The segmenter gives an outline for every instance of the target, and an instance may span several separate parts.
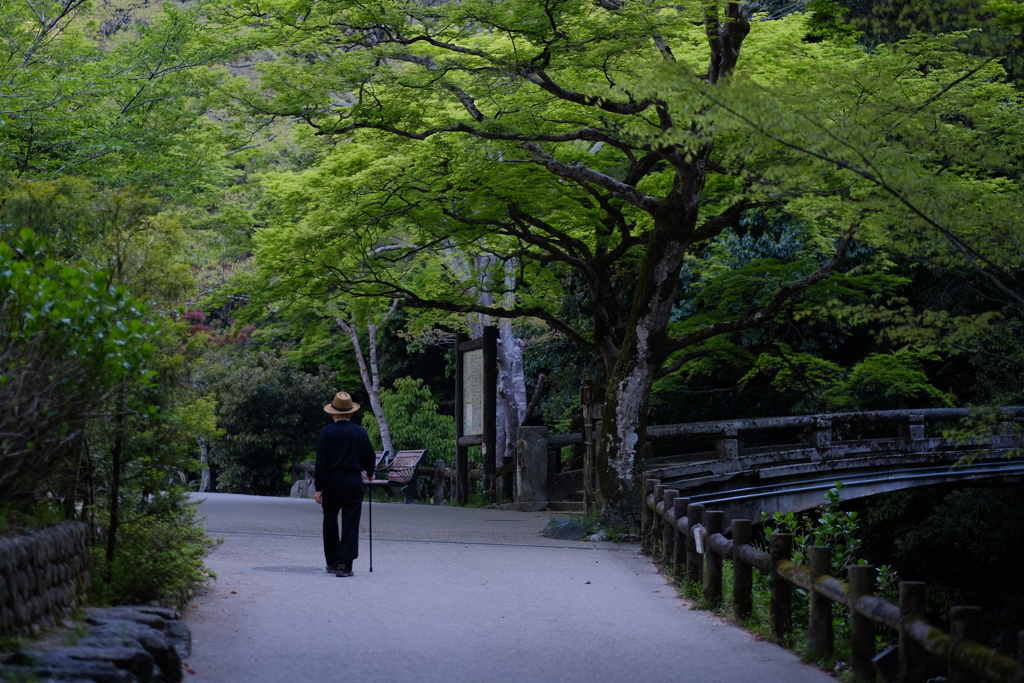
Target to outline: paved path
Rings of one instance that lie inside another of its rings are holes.
[[[398,504],[374,505],[374,572],[368,573],[368,544],[364,537],[353,578],[338,578],[324,571],[320,536],[321,508],[310,500],[205,493],[200,508],[211,536],[225,539],[207,560],[218,576],[184,611],[194,638],[188,681],[264,683],[316,681],[389,682],[585,682],[654,681],[827,683],[835,679],[800,662],[796,656],[703,612],[693,611],[634,545],[556,541],[538,536],[549,514]],[[363,528],[369,521],[364,503]]]

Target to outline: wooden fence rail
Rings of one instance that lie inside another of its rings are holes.
[[[1024,683],[1024,663],[977,644],[980,609],[972,607],[953,607],[950,616],[950,635],[930,625],[924,616],[926,587],[922,582],[899,582],[899,606],[873,595],[876,569],[868,565],[848,566],[849,581],[845,583],[830,576],[831,549],[818,546],[809,549],[809,566],[792,562],[793,536],[776,532],[771,535],[769,553],[752,547],[752,521],[735,519],[731,525],[731,540],[724,535],[722,511],[708,511],[652,478],[645,481],[642,525],[644,550],[663,559],[674,574],[701,585],[703,598],[712,603],[722,601],[723,559],[733,561],[733,611],[737,620],[749,617],[752,611],[752,568],[769,576],[771,636],[777,642],[783,642],[792,629],[793,586],[799,587],[809,594],[808,652],[818,658],[831,656],[834,644],[832,603],[843,605],[850,611],[851,666],[855,681],[876,681],[875,624],[882,624],[898,632],[897,662],[892,680],[902,683],[924,683],[927,655],[947,663],[950,682]],[[1019,635],[1020,655],[1024,659],[1024,630]]]

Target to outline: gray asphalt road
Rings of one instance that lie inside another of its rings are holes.
[[[638,680],[721,682],[764,681],[823,683],[835,680],[802,662],[794,655],[700,611],[693,611],[634,545],[556,541],[538,536],[549,514],[395,504],[374,504],[374,572],[368,573],[367,510],[363,510],[364,537],[353,578],[338,578],[324,571],[320,534],[321,508],[310,500],[205,493],[200,508],[211,536],[225,539],[207,560],[219,577],[188,605],[185,618],[194,636],[187,680],[248,683],[340,680],[361,682],[612,682]]]

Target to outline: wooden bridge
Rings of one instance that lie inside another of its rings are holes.
[[[734,519],[759,519],[761,512],[792,512],[814,508],[836,481],[843,481],[842,498],[853,499],[913,487],[969,482],[973,485],[1019,485],[1024,479],[1024,458],[1015,456],[1024,450],[1024,435],[1018,434],[1013,424],[1024,419],[1024,407],[999,408],[999,421],[993,433],[967,443],[928,433],[938,424],[952,425],[971,414],[969,409],[927,409],[810,415],[649,426],[645,479],[653,479],[692,501],[724,512],[726,526]],[[534,453],[533,460],[544,459],[550,503],[596,500],[592,462],[599,422],[588,422],[582,434],[548,436],[545,428],[522,428],[521,443]],[[584,469],[557,473],[554,450],[574,443],[584,445],[585,465]],[[653,458],[653,444],[669,442],[678,452],[680,444],[704,442],[715,449]],[[520,457],[520,473],[530,467]]]

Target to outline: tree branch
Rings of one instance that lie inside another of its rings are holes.
[[[980,276],[1009,298],[1017,307],[1024,308],[1024,297],[1007,287],[997,276],[980,265],[979,261],[998,272],[1002,270],[976,250],[970,247],[953,234],[951,230],[927,214],[899,190],[874,173],[857,167],[845,160],[835,158],[824,152],[820,152],[786,140],[779,136],[768,131],[734,109],[720,104],[723,109],[766,137],[790,149],[833,165],[842,170],[847,170],[877,186],[916,216],[943,235],[964,258],[972,269]],[[848,143],[837,139],[840,144],[851,147]],[[854,153],[864,158],[859,150],[853,149]]]
[[[665,60],[674,63],[676,60],[673,52],[666,42],[660,34],[654,34],[653,39],[657,48]]]
[[[669,365],[659,369],[656,375],[657,378],[662,378],[678,370],[687,363],[698,358],[711,355],[712,351],[708,349],[696,351],[680,356]]]
[[[720,214],[709,219],[694,232],[693,242],[696,243],[720,234],[723,230],[736,222],[746,210],[765,205],[764,203],[746,202],[741,202],[728,208]]]
[[[715,323],[681,337],[670,340],[669,345],[670,354],[721,334],[736,332],[754,327],[770,319],[779,312],[786,301],[794,294],[828,278],[844,258],[853,234],[852,229],[844,235],[837,248],[835,254],[815,272],[802,279],[784,285],[764,307],[745,317],[723,322]]]
[[[488,118],[478,109],[473,98],[460,87],[454,84],[446,86],[449,90],[454,93],[466,110],[475,121],[481,122]]]
[[[545,394],[549,386],[546,383],[546,376],[542,372],[538,377],[537,383],[532,397],[524,412],[524,414],[520,421],[521,424],[525,424],[529,420],[544,394]]]
[[[543,90],[563,100],[587,106],[593,106],[614,114],[631,115],[641,113],[647,109],[654,103],[650,100],[642,100],[638,102],[618,103],[603,97],[587,95],[563,88],[556,83],[542,70],[523,73],[523,77],[528,81],[539,87]]]
[[[540,147],[528,141],[520,146],[533,155],[536,161],[544,166],[555,175],[580,182],[587,182],[603,188],[616,197],[622,199],[647,212],[652,213],[657,209],[657,200],[641,192],[635,188],[582,165],[569,166],[557,160],[543,151]]]
[[[427,308],[454,313],[476,313],[501,318],[517,318],[532,317],[542,321],[554,330],[562,334],[586,351],[599,355],[599,348],[594,342],[588,339],[550,312],[538,306],[523,308],[506,308],[473,302],[467,303],[424,298],[398,283],[370,276],[354,280],[347,277],[343,271],[330,263],[320,261],[314,265],[323,272],[326,272],[337,285],[350,296],[379,298],[385,296],[400,298],[407,306],[415,308]],[[382,288],[371,292],[364,292],[354,289],[352,285],[373,286]]]

